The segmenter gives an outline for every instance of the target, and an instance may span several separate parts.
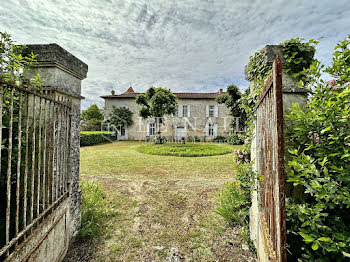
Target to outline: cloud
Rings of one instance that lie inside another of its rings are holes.
[[[350,22],[350,7],[347,0],[331,1],[303,1],[299,0],[289,1],[276,0],[272,1],[252,0],[248,1],[214,0],[144,1],[136,0],[36,0],[3,0],[0,7],[0,31],[6,31],[12,34],[14,39],[22,43],[57,43],[89,65],[88,78],[83,81],[82,95],[87,98],[83,103],[84,107],[96,102],[102,106],[103,100],[98,96],[109,93],[113,89],[117,92],[124,92],[130,84],[136,91],[144,91],[151,85],[167,87],[174,91],[192,91],[197,92],[216,91],[232,82],[243,88],[249,84],[244,80],[244,66],[248,61],[250,55],[267,44],[276,44],[293,37],[315,38],[324,37],[319,46],[317,55],[324,63],[329,63],[334,44],[349,35],[348,26]]]

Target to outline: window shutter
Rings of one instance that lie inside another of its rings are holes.
[[[183,117],[183,107],[184,106],[180,105],[178,107],[178,117]]]
[[[147,122],[146,129],[146,136],[149,136],[150,134],[150,124],[151,123]]]
[[[206,117],[209,117],[209,105],[206,105]]]
[[[125,127],[125,139],[128,140],[128,129],[129,128]]]
[[[205,129],[205,135],[208,136],[209,136],[209,126],[210,125],[206,124]]]
[[[215,108],[214,116],[217,117],[218,117],[218,106],[217,105],[213,108]]]
[[[188,105],[187,108],[187,117],[190,117],[190,105]]]
[[[214,124],[213,129],[213,133],[214,137],[217,137],[218,129],[218,125],[216,124]]]

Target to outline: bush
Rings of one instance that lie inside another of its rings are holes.
[[[80,134],[80,145],[83,146],[89,146],[106,142],[113,141],[117,139],[117,134],[115,133],[103,131],[81,131]]]
[[[219,204],[217,208],[216,212],[220,215],[231,225],[238,225],[243,226],[247,224],[249,219],[249,198],[247,199],[243,191],[238,183],[232,182],[226,184],[218,198]]]
[[[249,211],[251,204],[251,194],[253,189],[254,181],[254,175],[251,166],[248,162],[244,164],[236,165],[237,182],[227,183],[218,198],[219,204],[217,208],[216,212],[224,218],[230,225],[234,225],[247,226],[249,222]]]
[[[81,131],[97,131],[101,130],[101,128],[102,120],[92,119],[93,120],[88,120],[83,122],[81,125]]]
[[[213,141],[213,142],[222,143],[227,142],[227,138],[223,136],[218,136],[214,138]]]
[[[316,60],[307,72],[308,78],[304,87],[309,89],[312,94],[305,106],[295,105],[286,116],[286,144],[289,149],[288,161],[286,166],[287,180],[292,188],[287,201],[287,236],[290,253],[290,260],[303,259],[309,261],[344,261],[346,257],[350,258],[350,127],[350,86],[348,82],[350,78],[350,65],[349,54],[350,36],[337,46],[334,54],[332,66],[325,70],[336,76],[340,75],[337,81],[340,88],[333,88],[325,81],[320,78],[324,70],[322,65]]]
[[[228,143],[234,145],[240,145],[244,144],[245,139],[245,135],[238,133],[237,133],[230,135],[228,138]]]
[[[104,194],[100,185],[93,182],[81,182],[80,187],[82,192],[81,221],[81,228],[79,232],[78,236],[82,238],[88,237],[92,238],[101,236],[106,228],[105,222],[107,217],[111,214],[111,210],[107,206],[107,201],[104,196]]]

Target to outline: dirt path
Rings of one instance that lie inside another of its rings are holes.
[[[127,262],[132,261],[235,261],[255,261],[255,255],[248,249],[236,228],[229,227],[225,221],[218,215],[214,211],[217,203],[216,196],[225,183],[230,180],[226,178],[210,179],[201,178],[177,179],[161,177],[163,179],[121,179],[113,175],[98,176],[94,175],[82,175],[83,180],[94,180],[101,183],[107,198],[118,211],[118,215],[110,219],[110,233],[98,241],[86,242],[77,242],[73,244],[67,256],[66,261],[119,261]]]

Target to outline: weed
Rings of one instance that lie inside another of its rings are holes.
[[[105,232],[107,223],[106,219],[110,215],[114,213],[114,209],[107,206],[107,200],[105,199],[103,191],[100,185],[92,181],[85,181],[80,183],[80,187],[82,191],[82,203],[81,212],[82,216],[81,223],[81,228],[79,232],[79,237],[91,237],[89,238],[99,237]]]

